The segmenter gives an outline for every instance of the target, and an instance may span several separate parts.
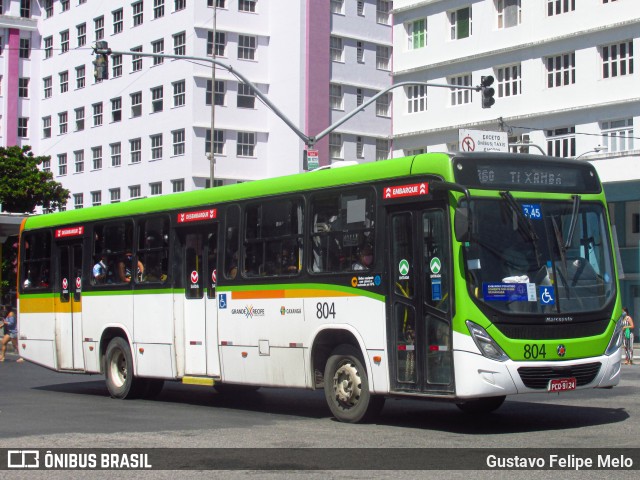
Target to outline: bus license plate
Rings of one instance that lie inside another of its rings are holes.
[[[548,386],[548,392],[557,392],[575,390],[577,382],[575,377],[571,377],[569,378],[563,378],[550,380]]]

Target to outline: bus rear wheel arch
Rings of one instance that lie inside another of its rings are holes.
[[[134,376],[133,357],[127,341],[121,337],[114,337],[109,341],[104,358],[104,370],[106,383],[109,393],[113,398],[126,399],[137,398],[146,394],[149,385],[145,379]],[[153,393],[159,393],[158,385],[154,385]]]
[[[356,423],[369,421],[380,412],[384,404],[384,397],[373,395],[370,390],[368,380],[367,373],[361,353],[355,346],[347,344],[343,344],[335,348],[327,360],[324,375],[324,386],[325,398],[332,413],[338,420],[348,423]]]

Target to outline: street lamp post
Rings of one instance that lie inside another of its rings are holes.
[[[603,151],[607,151],[607,147],[598,145],[592,149],[582,153],[573,158],[576,160],[583,156],[588,154],[591,153],[599,153]]]
[[[215,75],[216,63],[211,63],[211,104],[210,149],[209,155],[210,167],[210,188],[214,188],[215,170],[214,139],[215,113]],[[217,1],[213,1],[213,17],[212,50],[212,57],[215,61],[216,53],[215,51],[216,47],[216,23]]]

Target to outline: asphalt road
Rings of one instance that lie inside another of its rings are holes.
[[[219,395],[212,388],[168,383],[156,400],[121,401],[110,398],[102,377],[55,373],[30,363],[15,363],[16,355],[8,355],[6,362],[0,364],[0,448],[103,448],[277,448],[279,453],[294,448],[344,448],[344,470],[328,472],[287,472],[287,476],[303,475],[307,478],[397,478],[403,463],[381,472],[360,472],[357,448],[457,448],[461,452],[478,447],[531,449],[636,447],[640,440],[640,365],[624,366],[621,384],[610,390],[586,390],[562,394],[525,395],[508,398],[500,410],[488,416],[478,417],[464,414],[453,404],[402,399],[389,399],[379,418],[369,425],[349,425],[338,422],[331,417],[322,392],[262,388],[257,392],[240,396]],[[537,478],[556,478],[560,472],[491,471],[475,478],[532,478],[532,474],[543,475]],[[82,472],[5,472],[8,478],[73,478]],[[284,472],[228,471],[225,476],[240,478],[267,475],[279,478]],[[602,478],[603,471],[563,472],[564,478]],[[118,472],[119,476],[133,474],[147,478],[163,478],[170,472]],[[445,471],[440,478],[468,478],[469,472]],[[210,472],[180,472],[180,478],[202,475],[212,478]],[[615,472],[616,478],[638,478],[636,472]],[[111,478],[108,472],[92,472],[92,478]],[[412,478],[418,476],[416,471],[406,474]]]

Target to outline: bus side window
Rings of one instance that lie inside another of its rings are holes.
[[[24,234],[23,251],[23,267],[21,271],[22,277],[20,284],[24,290],[38,289],[49,289],[51,282],[50,274],[51,270],[51,236],[49,231],[38,231]]]
[[[237,276],[239,268],[239,225],[240,211],[239,206],[233,205],[227,209],[226,220],[226,228],[224,242],[225,247],[224,258],[224,276],[228,279],[235,279]]]

